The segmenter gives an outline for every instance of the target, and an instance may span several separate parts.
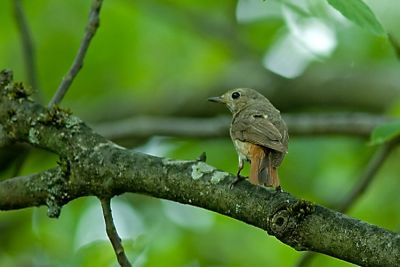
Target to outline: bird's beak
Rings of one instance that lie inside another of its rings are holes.
[[[212,97],[208,98],[208,101],[219,103],[225,103],[224,99],[220,96],[216,97]]]

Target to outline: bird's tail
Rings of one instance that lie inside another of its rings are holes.
[[[272,166],[271,152],[257,145],[253,145],[250,152],[252,156],[251,163],[250,171],[250,175],[249,179],[251,183],[259,185],[264,185],[268,187],[272,187],[277,188],[280,186],[280,182],[278,174],[276,167]]]

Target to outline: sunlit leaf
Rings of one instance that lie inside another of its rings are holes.
[[[376,35],[385,35],[385,31],[376,17],[369,7],[361,0],[328,0],[328,3],[337,10],[344,16],[348,19],[354,23]]]
[[[396,121],[389,122],[376,127],[373,131],[371,135],[371,140],[370,142],[372,145],[381,144],[391,140],[396,137],[400,136],[400,120],[396,120]]]

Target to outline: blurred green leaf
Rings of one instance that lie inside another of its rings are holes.
[[[371,139],[370,143],[373,145],[381,144],[391,140],[396,137],[400,135],[400,120],[396,120],[398,121],[394,121],[386,123],[376,127],[373,131],[371,135]]]
[[[328,0],[328,3],[337,10],[344,16],[348,19],[354,23],[376,35],[385,35],[385,31],[376,17],[369,7],[361,0]]]

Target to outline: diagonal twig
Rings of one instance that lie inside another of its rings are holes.
[[[116,255],[118,261],[121,267],[130,267],[132,266],[127,257],[122,246],[120,237],[119,237],[113,220],[111,208],[110,198],[104,198],[100,199],[102,207],[104,219],[105,220],[106,230],[108,236],[111,242]]]
[[[388,40],[392,47],[398,60],[400,60],[400,44],[399,40],[395,38],[393,34],[388,33]]]
[[[384,144],[378,149],[370,160],[365,171],[361,175],[358,180],[358,181],[353,187],[349,194],[345,196],[341,202],[336,205],[336,209],[340,212],[344,213],[348,211],[353,205],[357,200],[365,191],[372,182],[378,171],[392,151],[396,147],[397,141],[395,140]]]
[[[395,148],[399,141],[400,140],[395,139],[381,146],[374,154],[369,161],[365,169],[361,174],[356,183],[353,187],[351,191],[338,203],[333,207],[338,211],[344,213],[348,211],[352,207],[365,191],[372,183],[373,179],[375,178],[378,171],[390,154],[393,149]],[[296,264],[295,267],[305,267],[309,265],[314,257],[319,254],[312,252],[305,252]]]
[[[42,102],[42,98],[40,89],[38,83],[36,63],[35,53],[34,49],[34,45],[28,24],[21,1],[22,0],[13,0],[14,6],[15,21],[20,34],[21,41],[23,52],[25,64],[26,73],[29,83],[32,87],[39,102]]]
[[[99,17],[102,4],[103,0],[94,0],[89,14],[89,19],[88,23],[86,27],[86,31],[83,39],[81,42],[78,52],[68,72],[64,77],[55,94],[50,102],[49,101],[48,107],[52,107],[54,105],[59,103],[63,98],[67,91],[70,87],[74,79],[83,65],[83,61],[91,41],[95,34],[99,26]]]

